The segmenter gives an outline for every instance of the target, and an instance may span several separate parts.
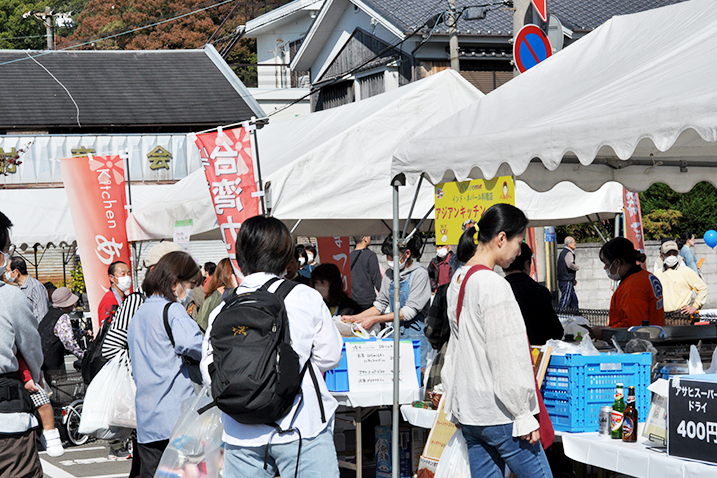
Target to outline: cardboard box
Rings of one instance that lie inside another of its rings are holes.
[[[375,446],[376,466],[376,478],[391,478],[392,472],[392,430],[388,427],[376,426],[375,431],[376,442]],[[411,433],[409,429],[399,429],[399,452],[400,474],[400,478],[412,478],[413,475],[411,465]]]
[[[710,463],[717,463],[717,374],[703,374],[700,375],[671,376],[668,398],[668,436],[667,455]]]

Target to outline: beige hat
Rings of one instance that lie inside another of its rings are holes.
[[[53,292],[52,297],[52,306],[58,308],[62,308],[74,305],[78,300],[78,296],[72,293],[70,289],[66,287],[60,287]]]
[[[149,252],[147,256],[144,261],[145,268],[149,268],[157,264],[162,257],[167,254],[171,252],[178,251],[182,251],[183,249],[181,246],[173,242],[168,241],[166,242],[162,242],[154,246]]]
[[[679,252],[678,246],[677,245],[675,241],[667,241],[662,244],[661,248],[661,252],[664,256],[665,255],[670,251],[675,251]]]

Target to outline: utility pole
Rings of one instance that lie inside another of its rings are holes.
[[[60,12],[53,12],[51,8],[46,6],[44,12],[32,11],[23,14],[23,18],[26,19],[32,17],[42,22],[46,29],[46,48],[49,50],[54,50],[54,28],[55,16],[63,23],[59,26],[67,26],[72,24],[72,20],[70,17],[73,12],[64,13]]]
[[[458,43],[457,26],[456,24],[457,20],[455,0],[448,0],[449,11],[448,12],[448,27],[449,41],[450,63],[450,67],[457,72],[460,72],[459,50]]]
[[[531,0],[514,0],[514,7],[515,9],[513,21],[513,38],[511,43],[515,42],[516,37],[521,29],[525,26],[525,18],[527,11],[531,4]],[[516,77],[521,73],[517,70],[515,59],[513,59],[514,73],[514,77]]]

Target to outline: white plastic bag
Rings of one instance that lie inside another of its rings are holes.
[[[80,423],[79,433],[92,435],[102,439],[117,439],[128,436],[132,432],[130,428],[111,427],[109,423],[110,415],[110,405],[116,390],[117,380],[123,366],[123,361],[127,360],[125,351],[105,364],[93,379],[86,391]]]
[[[206,385],[197,396],[184,402],[181,407],[182,412],[171,433],[169,443],[162,456],[155,475],[156,478],[184,477],[195,477],[220,478],[223,467],[222,443],[223,426],[221,422],[221,412],[216,406],[199,415],[198,410],[212,401],[209,389]]]
[[[109,404],[108,421],[109,426],[132,428],[137,428],[135,403],[136,385],[133,379],[130,362],[127,353],[124,351],[118,355],[120,364],[117,369],[117,374],[115,377],[115,389]]]
[[[467,445],[460,428],[455,433],[442,453],[438,464],[434,478],[471,478],[470,466]]]

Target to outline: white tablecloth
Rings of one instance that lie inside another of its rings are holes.
[[[408,423],[414,426],[430,429],[433,425],[438,412],[434,410],[425,409],[412,407],[409,403],[406,405],[401,405],[400,409],[403,417]]]
[[[393,390],[386,390],[385,391],[363,392],[331,392],[334,397],[338,401],[340,405],[356,408],[357,407],[369,407],[389,405],[393,405]],[[399,392],[399,404],[409,404],[421,397],[420,389],[401,389]]]
[[[660,452],[649,449],[642,437],[638,438],[638,443],[624,443],[620,440],[615,440],[601,437],[596,433],[561,433],[565,455],[573,460],[640,478],[717,478],[717,466],[684,460],[673,457],[668,457],[665,452]]]

